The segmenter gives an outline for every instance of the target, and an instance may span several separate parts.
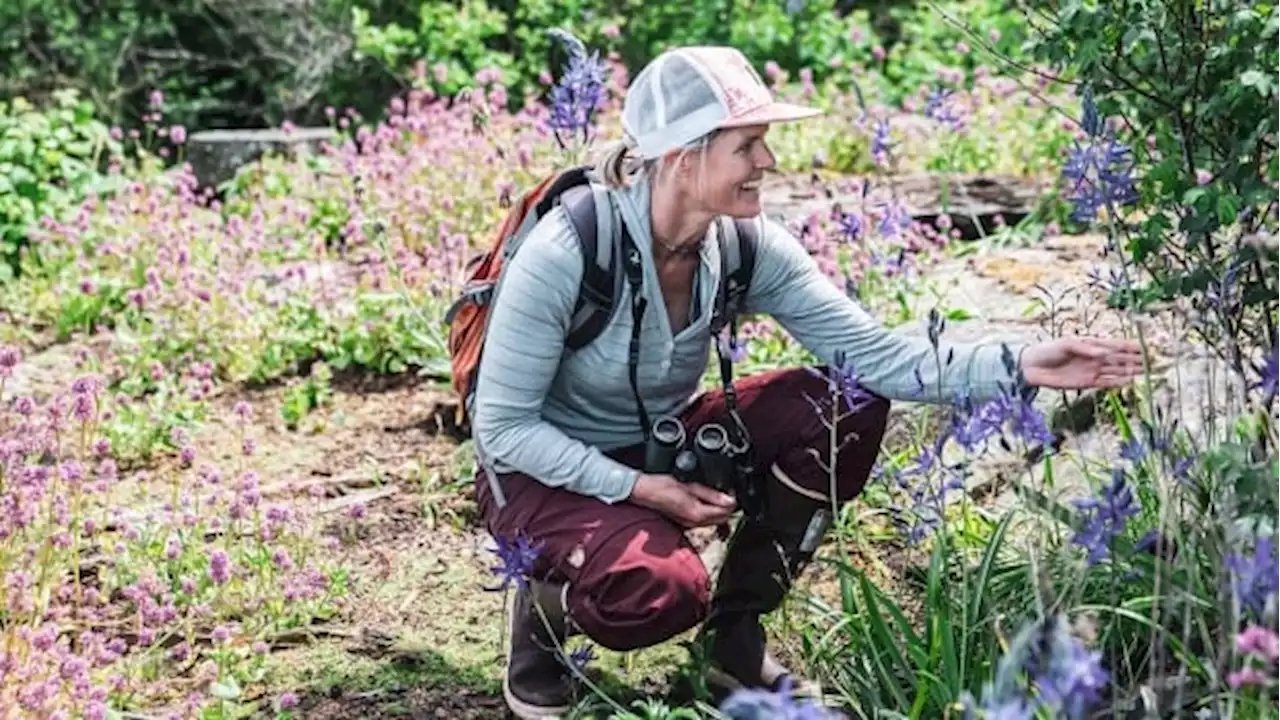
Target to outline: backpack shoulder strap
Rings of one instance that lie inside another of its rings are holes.
[[[581,247],[584,264],[583,276],[565,344],[571,350],[577,350],[591,343],[603,330],[612,316],[617,300],[621,296],[622,274],[617,271],[617,263],[622,251],[621,233],[617,232],[622,223],[617,217],[607,190],[593,181],[568,190],[561,201]]]
[[[743,311],[752,278],[761,231],[757,219],[729,219],[722,216],[719,221],[719,230],[722,278],[721,291],[717,296],[715,314],[712,327],[713,334],[717,334],[729,323],[735,320]]]
[[[624,277],[631,291],[632,329],[628,353],[628,376],[635,400],[641,430],[647,441],[650,431],[650,418],[638,388],[639,346],[647,302],[642,291],[643,274],[640,257],[627,228],[607,190],[593,181],[587,188],[565,198],[565,208],[582,248],[585,270],[565,346],[574,351],[584,347],[598,337],[611,318],[622,292],[622,284]],[[617,272],[620,263],[624,272]]]

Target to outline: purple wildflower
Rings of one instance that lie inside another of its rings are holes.
[[[517,535],[514,541],[501,537],[496,537],[497,548],[491,551],[498,557],[500,564],[491,568],[491,572],[500,576],[501,580],[497,587],[488,589],[494,591],[506,590],[513,581],[521,589],[527,588],[528,577],[533,571],[542,546],[541,542],[534,544],[524,535]]]
[[[1241,655],[1254,655],[1268,663],[1275,664],[1280,657],[1280,638],[1274,630],[1257,625],[1249,625],[1236,637],[1236,652]]]
[[[20,362],[21,358],[19,350],[13,347],[7,346],[0,346],[0,379],[10,377]]]
[[[1108,676],[1101,664],[1101,652],[1088,650],[1072,633],[1064,616],[1054,616],[1025,626],[1011,642],[1007,653],[1000,659],[994,680],[985,685],[981,707],[985,719],[1030,720],[1040,708],[1050,710],[1050,717],[1066,720],[1082,720],[1090,708],[1101,700],[1101,691],[1108,682]],[[973,697],[967,694],[960,701],[965,707],[964,717],[973,718]],[[1030,687],[1025,686],[1024,677],[1030,677]]]
[[[1136,439],[1123,443],[1120,450],[1120,457],[1125,460],[1135,465],[1140,464],[1147,455],[1147,451],[1142,442]]]
[[[1085,515],[1083,526],[1072,540],[1088,550],[1088,564],[1092,566],[1102,561],[1108,554],[1111,540],[1123,532],[1127,519],[1136,515],[1141,509],[1127,483],[1124,471],[1118,468],[1112,472],[1112,480],[1098,497],[1078,500],[1073,503]]]
[[[1003,392],[998,400],[1002,407],[1003,413],[1009,422],[1011,431],[1017,436],[1032,444],[1037,443],[1048,446],[1053,444],[1056,438],[1049,428],[1044,414],[1034,407],[1032,402],[1019,393]]]
[[[1192,456],[1181,456],[1175,461],[1172,469],[1172,473],[1176,479],[1186,482],[1189,478],[1189,475],[1195,464],[1196,459]]]
[[[1252,555],[1233,553],[1225,560],[1231,575],[1233,592],[1239,598],[1243,608],[1261,619],[1280,590],[1280,560],[1277,556],[1274,537],[1262,536],[1255,542]]]
[[[230,559],[227,553],[221,549],[216,549],[210,554],[209,559],[208,571],[210,579],[217,584],[225,584],[230,578],[231,574]]]
[[[1099,118],[1091,90],[1085,89],[1083,102],[1084,110],[1081,124],[1090,139],[1084,146],[1076,143],[1062,170],[1062,177],[1071,183],[1069,190],[1074,208],[1072,218],[1082,223],[1095,220],[1099,209],[1132,204],[1138,197],[1131,174],[1133,165],[1129,147],[1118,141],[1108,132],[1104,135],[1104,125]]]
[[[560,80],[551,92],[551,107],[548,125],[555,130],[572,133],[583,132],[585,138],[595,112],[603,96],[606,68],[600,59],[597,51],[587,55],[586,48],[577,39],[561,30],[553,30],[552,34],[570,51],[570,60]]]
[[[1259,382],[1253,386],[1262,390],[1265,405],[1269,405],[1275,399],[1280,383],[1280,345],[1276,346],[1266,357],[1264,364],[1258,368],[1259,376]]]
[[[877,227],[879,234],[885,239],[894,239],[901,235],[910,225],[912,221],[912,217],[903,204],[897,200],[884,206],[884,214]]]
[[[570,653],[568,657],[569,663],[579,672],[585,672],[588,664],[597,658],[593,647],[589,644],[583,644]]]
[[[871,151],[873,158],[877,165],[883,165],[887,163],[889,154],[891,150],[890,133],[890,127],[887,119],[881,119],[876,124],[872,140]]]
[[[830,395],[838,395],[844,399],[848,412],[855,412],[874,400],[872,395],[861,386],[860,376],[856,371],[852,362],[848,360],[844,351],[838,349],[834,354],[833,361],[827,368],[826,376],[821,375],[816,369],[809,368],[810,373],[826,378],[828,385],[828,391]]]
[[[1093,97],[1092,87],[1086,87],[1083,92],[1082,111],[1081,126],[1085,133],[1091,137],[1096,137],[1100,135],[1104,127],[1101,117]]]
[[[1035,682],[1040,692],[1041,701],[1047,706],[1055,710],[1054,717],[1078,720],[1084,718],[1089,708],[1101,699],[1101,691],[1108,682],[1107,674],[1101,664],[1101,652],[1089,650],[1075,637],[1064,631],[1054,632]]]
[[[1088,285],[1090,288],[1103,290],[1109,293],[1127,289],[1130,284],[1124,273],[1123,269],[1119,268],[1113,267],[1108,270],[1108,277],[1104,279],[1099,269],[1095,266],[1088,274]]]
[[[817,706],[810,698],[798,702],[792,695],[793,683],[790,677],[785,676],[777,692],[771,692],[767,690],[746,688],[735,691],[724,700],[719,709],[721,713],[732,720],[823,720],[832,716],[828,712]]]
[[[936,116],[952,93],[949,89],[939,87],[934,89],[929,93],[924,110],[924,117],[932,119]]]
[[[936,88],[929,93],[924,110],[924,116],[941,124],[955,128],[959,123],[961,116],[951,101],[953,92],[944,88]]]
[[[851,242],[856,242],[861,238],[863,231],[863,221],[860,215],[853,213],[841,213],[838,221],[840,232],[840,237],[844,238]]]
[[[944,438],[953,440],[969,454],[973,454],[985,445],[990,438],[1001,435],[1012,404],[999,398],[991,400],[974,407],[967,395],[963,395],[955,401],[956,408],[944,432]]]

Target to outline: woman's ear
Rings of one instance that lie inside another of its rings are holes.
[[[664,163],[667,167],[670,174],[679,177],[685,177],[689,174],[690,166],[688,159],[690,154],[682,149],[673,149],[664,154]]]

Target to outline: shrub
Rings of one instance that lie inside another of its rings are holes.
[[[1105,217],[1101,225],[1112,237],[1111,251],[1127,256],[1126,271],[1108,283],[1116,302],[1137,308],[1173,306],[1226,361],[1240,383],[1255,384],[1263,356],[1277,346],[1277,300],[1276,245],[1278,190],[1276,93],[1277,17],[1275,5],[1211,2],[1201,8],[1174,1],[1141,4],[1052,4],[1050,10],[1027,14],[1038,40],[1036,54],[1082,90],[1085,108],[1078,149],[1063,171],[1076,206],[1075,220],[1086,222]]]
[[[104,124],[95,118],[92,105],[70,89],[54,94],[53,104],[45,109],[38,109],[21,96],[0,104],[0,284],[10,279],[19,271],[23,255],[34,252],[28,239],[32,228],[41,218],[66,212],[90,192],[102,192],[110,187],[99,170],[104,159],[118,151],[119,146]],[[30,256],[38,263],[38,253]]]

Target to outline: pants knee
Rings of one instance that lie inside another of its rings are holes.
[[[570,585],[569,606],[576,623],[588,637],[605,648],[616,651],[627,651],[659,644],[697,625],[706,618],[710,601],[710,586],[707,572],[696,552],[686,545],[673,552],[662,556],[648,555],[623,567],[613,567],[593,576],[586,573],[577,582]]]
[[[887,426],[891,405],[889,400],[874,394],[863,411],[866,415],[865,424],[869,432],[875,438],[874,442],[877,450]]]

